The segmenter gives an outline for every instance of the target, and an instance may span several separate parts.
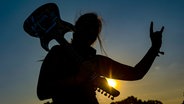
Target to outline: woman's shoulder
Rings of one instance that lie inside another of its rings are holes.
[[[49,53],[51,51],[61,50],[61,46],[59,45],[55,45],[50,49]]]
[[[49,53],[55,53],[53,54],[62,53],[66,51],[66,49],[60,45],[54,45],[49,51]]]
[[[61,53],[62,55],[63,50],[61,46],[60,45],[56,45],[52,47],[48,52],[46,56],[46,58],[49,58],[50,60],[50,57],[58,57]]]

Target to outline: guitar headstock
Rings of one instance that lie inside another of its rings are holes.
[[[97,91],[101,93],[102,94],[103,94],[109,98],[111,98],[113,100],[115,99],[113,98],[119,96],[120,92],[114,88],[110,86],[109,85],[107,81],[104,77],[98,77],[98,79],[97,83],[98,83],[97,87]]]

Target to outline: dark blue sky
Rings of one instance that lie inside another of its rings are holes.
[[[88,12],[97,12],[103,19],[103,29],[102,34],[103,44],[109,56],[110,57],[122,63],[133,66],[138,63],[150,47],[149,30],[150,22],[154,21],[154,30],[159,30],[162,26],[166,26],[163,35],[163,46],[161,50],[165,51],[165,55],[157,58],[147,75],[141,80],[132,82],[118,81],[117,89],[119,89],[121,93],[120,97],[116,98],[116,100],[121,100],[132,94],[141,99],[155,99],[160,100],[167,104],[178,104],[182,102],[183,98],[182,94],[184,91],[184,69],[184,56],[183,52],[184,48],[184,20],[184,1],[182,0],[115,0],[74,0],[20,0],[16,1],[10,0],[2,0],[0,6],[0,24],[1,28],[0,35],[1,35],[0,42],[0,100],[2,104],[43,104],[38,99],[36,95],[36,89],[37,81],[41,64],[38,60],[43,59],[46,53],[41,47],[38,39],[31,37],[24,32],[22,26],[24,21],[30,13],[34,11],[39,6],[48,2],[53,2],[57,3],[60,9],[61,17],[65,20],[74,24],[75,20],[82,14]],[[97,93],[98,98],[102,104],[105,104],[111,101]],[[100,54],[97,43],[95,46]]]

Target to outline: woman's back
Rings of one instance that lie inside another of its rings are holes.
[[[49,52],[43,62],[40,73],[37,90],[38,97],[41,99],[46,99],[51,98],[55,101],[53,102],[68,102],[66,103],[72,102],[70,103],[75,102],[81,103],[81,101],[85,101],[82,103],[91,104],[86,102],[97,102],[95,95],[95,90],[91,83],[80,85],[66,86],[64,82],[62,83],[65,79],[75,76],[78,73],[79,69],[77,66],[78,66],[75,61],[77,61],[77,59],[73,59],[76,57],[71,57],[73,56],[67,53],[72,53],[67,51],[70,51],[60,46],[54,46]],[[85,59],[89,57],[94,56],[96,51],[93,48],[85,49],[87,51],[83,51],[77,47],[71,46],[75,49],[79,52],[81,52],[79,54]],[[96,103],[90,103],[93,104],[98,104]],[[69,83],[71,82],[66,82]]]

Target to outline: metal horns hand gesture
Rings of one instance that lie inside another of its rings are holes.
[[[151,22],[150,27],[150,36],[152,44],[152,47],[158,50],[159,52],[159,53],[163,54],[165,53],[159,51],[159,50],[162,44],[162,35],[164,28],[164,27],[163,25],[160,31],[158,31],[154,32],[153,29],[153,22]]]

